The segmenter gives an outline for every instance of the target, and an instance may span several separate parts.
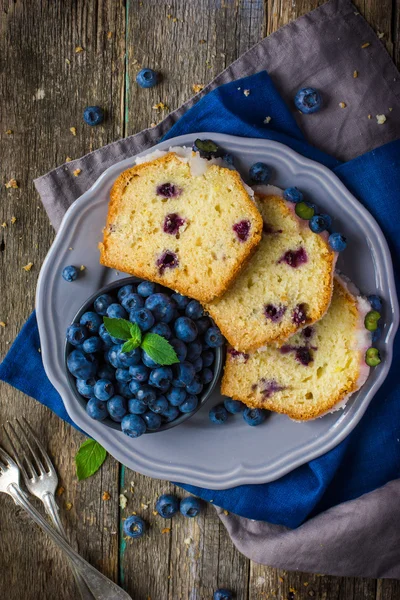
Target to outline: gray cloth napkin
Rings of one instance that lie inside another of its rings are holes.
[[[171,114],[156,127],[118,141],[60,167],[34,181],[53,226],[57,229],[68,207],[93,184],[106,168],[157,143],[175,122],[208,91],[222,84],[266,69],[290,107],[295,92],[300,86],[309,85],[322,89],[326,108],[320,113],[306,116],[295,113],[299,125],[311,143],[342,160],[347,160],[400,137],[400,76],[384,47],[371,28],[348,0],[331,0],[323,6],[287,25],[263,40],[232,64],[200,93]],[[400,479],[360,498],[337,506],[308,521],[296,530],[219,513],[233,541],[240,551],[256,562],[286,569],[339,575],[400,578],[400,548],[398,523],[400,519]],[[375,115],[386,114],[387,122],[379,126]],[[79,178],[73,177],[72,172],[76,167],[82,170]],[[347,106],[340,108],[342,101]]]

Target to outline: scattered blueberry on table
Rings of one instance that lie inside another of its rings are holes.
[[[265,421],[267,412],[264,409],[246,407],[243,413],[243,417],[246,423],[251,426],[255,426],[259,425]]]
[[[123,526],[123,531],[126,536],[133,538],[139,538],[143,536],[146,530],[146,524],[144,520],[140,517],[136,515],[132,515],[125,520]]]
[[[296,93],[294,101],[295,105],[298,110],[304,114],[309,114],[314,113],[320,110],[322,106],[322,98],[320,92],[314,88],[310,87],[305,87],[307,88],[302,88]]]
[[[86,124],[90,126],[94,126],[98,125],[103,122],[104,118],[104,113],[101,107],[97,106],[89,106],[84,109],[83,118]]]
[[[62,276],[64,280],[68,282],[72,282],[76,280],[78,278],[79,270],[78,268],[72,265],[69,265],[64,268],[62,272]]]
[[[213,407],[210,409],[209,414],[210,421],[216,424],[220,425],[226,422],[228,418],[228,413],[224,405],[223,404],[219,404]]]
[[[180,505],[180,511],[182,515],[189,518],[193,518],[199,515],[202,508],[202,504],[200,500],[195,497],[191,496],[181,500]]]
[[[136,76],[136,80],[139,86],[143,88],[149,88],[154,87],[157,83],[158,78],[157,77],[157,73],[153,70],[149,68],[142,68]]]
[[[233,598],[233,594],[231,591],[224,588],[220,588],[215,591],[213,595],[213,600],[232,600]]]
[[[171,494],[162,494],[158,499],[156,503],[156,510],[161,517],[166,518],[170,518],[176,514],[179,510],[180,502],[179,504],[179,499],[175,496]]]

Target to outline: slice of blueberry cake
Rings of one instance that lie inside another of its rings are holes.
[[[103,242],[100,246],[101,264],[162,284],[202,302],[208,302],[224,293],[253,253],[261,239],[263,221],[237,171],[224,167],[221,159],[206,160],[190,150],[185,152],[178,148],[173,152],[158,152],[121,174],[113,185]]]
[[[327,240],[328,234],[317,234],[312,232],[307,221],[300,218],[295,214],[294,204],[286,201],[279,195],[280,189],[262,186],[257,189],[255,200],[263,218],[263,237],[256,253],[246,267],[225,294],[205,306],[228,341],[235,349],[246,352],[273,343],[281,344],[298,330],[319,320],[327,310],[331,299],[333,284],[333,276],[337,254],[330,247]]]
[[[370,304],[362,297],[353,295],[347,283],[336,275],[331,305],[325,316],[312,326],[308,326],[292,337],[280,348],[273,346],[247,354],[228,349],[221,391],[225,395],[241,401],[251,407],[263,408],[288,415],[295,420],[306,420],[321,416],[327,412],[344,407],[347,398],[364,384],[369,374],[369,367],[365,361],[366,352],[371,344],[371,333],[364,326],[365,315],[371,310]]]

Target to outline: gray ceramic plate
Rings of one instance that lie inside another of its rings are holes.
[[[308,160],[282,144],[266,140],[241,138],[211,133],[201,133],[182,136],[159,144],[156,148],[167,149],[172,145],[191,145],[196,137],[211,138],[235,155],[237,168],[245,175],[252,163],[262,160],[273,167],[273,183],[281,187],[296,185],[306,193],[307,197],[335,218],[335,225],[349,240],[348,248],[340,256],[338,267],[355,282],[364,294],[377,293],[384,298],[384,329],[380,347],[383,358],[381,365],[372,371],[366,384],[351,400],[344,410],[307,423],[297,423],[282,415],[273,414],[263,425],[254,428],[246,425],[240,415],[232,418],[227,426],[217,426],[210,423],[208,417],[209,408],[223,399],[216,389],[207,404],[185,423],[174,429],[134,440],[89,418],[83,407],[70,391],[64,366],[64,335],[67,326],[85,299],[108,282],[125,276],[100,265],[97,245],[101,238],[106,216],[110,189],[115,179],[121,172],[134,164],[134,156],[109,168],[86,193],[81,196],[68,211],[42,268],[38,283],[36,303],[43,361],[47,375],[62,397],[70,417],[84,430],[96,439],[118,460],[134,470],[156,478],[168,479],[216,489],[222,489],[243,484],[268,482],[278,478],[300,465],[325,453],[345,438],[360,420],[372,398],[384,381],[392,360],[392,346],[398,323],[398,309],[391,258],[386,241],[378,225],[369,213],[349,192],[332,172],[318,163]],[[72,285],[61,278],[62,268],[69,264],[86,265],[85,275]]]

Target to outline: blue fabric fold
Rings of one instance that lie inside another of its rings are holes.
[[[400,381],[393,367],[385,382],[370,405],[362,420],[351,434],[333,450],[271,483],[241,486],[227,490],[215,491],[187,485],[181,485],[187,490],[232,512],[248,518],[262,520],[295,528],[311,516],[339,503],[356,498],[400,476]],[[167,139],[190,132],[212,131],[248,137],[271,139],[285,144],[307,157],[320,162],[333,170],[379,222],[391,247],[396,271],[399,272],[400,234],[400,140],[388,144],[346,163],[342,163],[311,145],[305,140],[290,111],[280,96],[267,73],[263,72],[222,86],[212,91],[187,112],[169,131]],[[61,399],[46,377],[39,352],[39,339],[34,312],[23,328],[0,367],[0,378],[46,405],[62,418],[71,423]],[[400,364],[400,340],[396,339],[393,364]],[[244,96],[243,89],[251,89],[250,95]],[[270,124],[264,123],[265,116],[271,116]]]

